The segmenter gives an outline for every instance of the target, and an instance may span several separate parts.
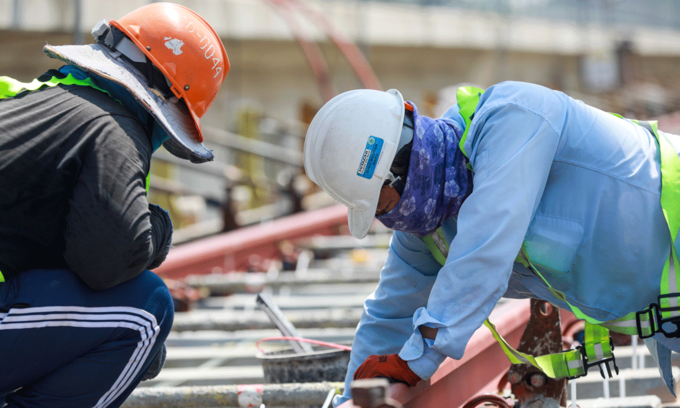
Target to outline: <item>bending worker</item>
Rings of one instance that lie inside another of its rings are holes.
[[[439,120],[421,116],[413,102],[404,103],[399,91],[356,90],[341,94],[322,107],[309,127],[304,149],[306,174],[339,202],[347,206],[350,231],[357,238],[365,237],[375,217],[395,231],[377,289],[366,302],[353,345],[347,380],[383,376],[413,385],[422,379],[429,379],[446,357],[460,359],[471,336],[486,320],[500,297],[544,299],[586,321],[586,341],[601,334],[605,356],[593,356],[581,349],[560,357],[561,362],[532,361],[554,377],[582,376],[590,366],[609,363],[608,330],[644,336],[672,393],[670,352],[680,350],[678,318],[677,233],[680,226],[680,137],[658,131],[655,123],[635,122],[598,110],[557,91],[528,83],[504,82],[484,90],[467,86],[458,90],[458,101]],[[513,362],[532,359],[506,350]],[[348,399],[347,393],[335,400],[336,406]]]
[[[212,154],[202,143],[200,120],[210,106],[230,66],[223,45],[211,26],[197,14],[181,5],[154,3],[135,10],[118,20],[102,21],[92,30],[97,44],[78,46],[44,46],[46,55],[66,63],[59,70],[50,70],[32,82],[26,83],[0,76],[0,283],[0,406],[29,408],[119,407],[141,380],[154,377],[161,370],[165,355],[164,343],[173,322],[173,303],[168,290],[160,278],[150,271],[162,263],[170,249],[172,226],[167,212],[146,200],[151,154],[162,145],[176,156],[198,163],[212,160]]]

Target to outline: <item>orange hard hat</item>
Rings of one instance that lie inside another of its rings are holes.
[[[200,121],[211,105],[230,67],[226,51],[219,37],[210,25],[200,16],[186,7],[171,3],[153,3],[137,9],[117,20],[110,20],[110,24],[124,33],[170,81],[173,94],[180,99],[184,99],[198,130],[199,143],[203,141]]]

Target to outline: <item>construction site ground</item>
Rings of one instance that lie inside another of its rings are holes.
[[[154,405],[138,398],[145,393],[170,389],[181,390],[198,390],[200,386],[224,387],[266,383],[256,342],[281,335],[255,301],[258,292],[268,293],[284,314],[297,328],[301,337],[332,343],[351,344],[362,310],[364,301],[376,287],[381,267],[386,258],[389,233],[382,231],[365,241],[357,241],[347,236],[321,237],[299,241],[296,271],[281,271],[272,265],[267,272],[233,273],[187,276],[184,281],[201,293],[201,298],[190,302],[190,311],[176,313],[174,328],[166,343],[168,350],[165,367],[155,379],[142,383],[124,407],[174,406],[179,407],[207,406],[186,399],[176,401],[176,405]],[[607,391],[599,374],[595,372],[574,381],[579,407],[680,407],[680,402],[665,389],[654,363],[645,346],[640,342],[635,351],[636,359],[632,362],[633,346],[618,346],[615,351],[620,374],[609,381]],[[396,397],[407,407],[441,406],[441,386],[458,381],[454,377],[487,376],[477,383],[486,385],[468,391],[472,396],[490,392],[507,370],[508,364],[502,355],[495,354],[486,362],[494,343],[487,341],[488,334],[483,327],[471,341],[466,354],[475,354],[468,363],[463,364],[450,360],[444,363],[429,385],[419,385],[416,391],[395,387]],[[511,332],[521,333],[526,317],[526,300],[501,300],[494,313],[502,315],[494,320],[499,328],[515,322],[518,327]],[[261,343],[260,348],[270,352],[290,347],[284,340]],[[620,398],[621,380],[625,382],[625,398]],[[567,388],[569,407],[573,388],[570,383]],[[674,375],[680,379],[680,368],[675,368]],[[451,401],[451,406],[456,407],[463,403]],[[610,399],[602,398],[608,391]],[[302,406],[322,406],[323,400],[319,404]]]

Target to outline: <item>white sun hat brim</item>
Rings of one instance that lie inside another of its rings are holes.
[[[146,80],[132,70],[128,68],[121,58],[119,53],[99,44],[90,45],[70,45],[56,46],[46,45],[43,50],[48,56],[76,66],[90,73],[115,82],[125,87],[142,106],[151,114],[170,137],[164,144],[165,148],[175,156],[197,163],[212,161],[214,157],[212,152],[202,143],[198,141],[200,135],[197,124],[184,104],[167,102],[163,97],[153,92],[146,84]]]

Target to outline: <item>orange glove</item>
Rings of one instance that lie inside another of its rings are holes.
[[[388,355],[371,355],[357,369],[354,374],[354,380],[362,379],[366,379],[378,377],[383,377],[412,386],[416,385],[422,379],[412,371],[406,362],[396,354]]]

